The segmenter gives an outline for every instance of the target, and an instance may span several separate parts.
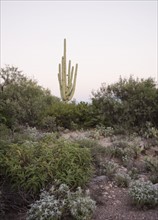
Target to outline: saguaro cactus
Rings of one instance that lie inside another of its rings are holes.
[[[62,57],[61,64],[59,64],[59,69],[58,78],[59,82],[60,90],[61,97],[64,102],[67,102],[71,100],[73,96],[75,91],[76,83],[77,74],[78,64],[76,64],[75,68],[75,72],[74,70],[74,66],[71,67],[71,61],[69,60],[68,68],[68,72],[67,74],[66,65],[66,39],[64,39],[64,55]]]

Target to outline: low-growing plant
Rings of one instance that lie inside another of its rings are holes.
[[[106,175],[110,178],[112,178],[114,175],[118,167],[118,164],[113,161],[106,160],[106,161],[101,162],[99,165],[99,174],[102,175]]]
[[[141,207],[145,206],[154,207],[156,205],[158,205],[158,191],[154,184],[151,184],[153,183],[149,181],[135,180],[137,181],[133,181],[130,185],[129,191],[129,195],[130,195],[132,199],[134,204]]]
[[[87,135],[88,138],[91,138],[95,140],[99,140],[100,138],[100,134],[99,130],[95,129],[92,130],[91,129]]]
[[[153,126],[151,122],[146,122],[146,127],[145,125],[144,129],[141,129],[141,133],[143,137],[147,139],[150,138],[158,138],[158,129],[157,128]]]
[[[108,147],[107,148],[107,155],[109,155],[111,157],[118,158],[122,161],[124,157],[129,155],[129,145],[126,144],[128,143],[120,142],[116,143],[118,142],[114,143],[110,146]]]
[[[107,153],[107,151],[106,147],[102,146],[95,140],[90,139],[86,138],[82,139],[75,140],[75,144],[76,143],[82,148],[88,148],[90,151],[93,158],[93,161],[97,163],[98,157],[100,158],[101,157],[105,157]]]
[[[114,133],[114,129],[111,127],[106,127],[103,125],[97,125],[96,127],[96,131],[98,131],[99,135],[105,137],[111,137]]]
[[[36,127],[32,127],[28,126],[27,127],[19,126],[19,130],[15,131],[13,136],[12,141],[14,143],[24,143],[25,141],[29,141],[36,142],[40,140],[44,135],[45,137],[45,133],[43,133],[36,129]]]
[[[138,179],[139,170],[135,167],[132,167],[129,171],[128,173],[132,180],[133,179],[135,180]]]
[[[128,187],[131,180],[130,176],[126,173],[122,172],[118,173],[116,173],[115,176],[115,181],[117,185],[117,186],[122,187]]]
[[[153,157],[149,156],[145,158],[145,163],[146,169],[150,172],[151,176],[150,174],[150,180],[154,183],[158,183],[158,157]]]
[[[84,194],[80,187],[74,192],[71,191],[69,187],[65,184],[58,185],[54,184],[49,191],[43,191],[40,195],[40,199],[33,204],[32,204],[30,209],[27,214],[27,220],[49,220],[47,219],[54,220],[61,220],[65,218],[65,217],[69,218],[73,217],[73,219],[80,220],[90,220],[95,208],[95,201],[94,201],[89,197],[87,190]]]
[[[84,147],[85,149],[85,147],[90,149],[97,148],[99,145],[97,141],[91,139],[85,138],[83,139],[79,139],[75,140],[75,144],[76,142],[82,149]]]
[[[139,145],[134,143],[131,147],[131,149],[134,159],[137,159],[140,155],[143,150],[145,149]]]

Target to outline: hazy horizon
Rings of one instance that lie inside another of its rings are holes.
[[[58,72],[58,65],[61,61],[61,57],[63,54],[63,42],[65,37],[67,40],[67,63],[70,58],[74,66],[77,62],[79,66],[78,70],[76,90],[73,99],[80,101],[88,101],[91,95],[91,91],[99,89],[102,83],[112,84],[118,81],[120,76],[128,78],[131,75],[136,78],[147,78],[152,77],[157,81],[158,72],[157,67],[157,1],[1,1],[1,68],[7,64],[16,66],[28,76],[37,80],[40,85],[51,90],[53,95],[60,97],[59,85],[57,76]]]

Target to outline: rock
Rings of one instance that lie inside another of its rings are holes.
[[[106,182],[104,181],[108,182],[108,177],[104,175],[100,176],[98,176],[92,179],[92,182],[97,183],[104,182],[102,181]]]
[[[71,133],[70,132],[70,130],[68,129],[66,129],[62,132],[65,134]]]

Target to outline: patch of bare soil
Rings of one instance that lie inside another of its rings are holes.
[[[120,188],[116,186],[113,182],[106,181],[106,177],[102,176],[100,177],[96,177],[96,180],[95,179],[90,183],[89,187],[91,196],[96,202],[97,207],[96,209],[92,220],[158,220],[158,207],[154,209],[147,209],[145,210],[139,209],[132,205],[130,199],[129,200],[128,190],[125,188]],[[99,181],[97,181],[98,178]]]

